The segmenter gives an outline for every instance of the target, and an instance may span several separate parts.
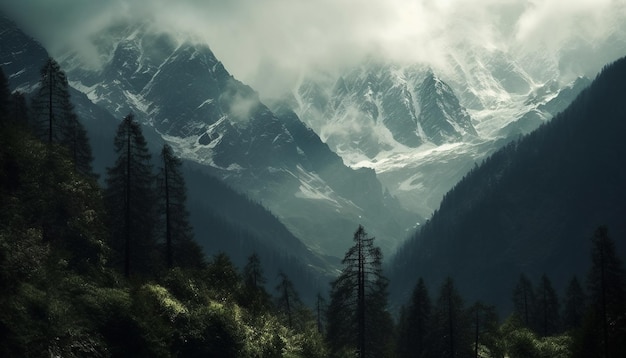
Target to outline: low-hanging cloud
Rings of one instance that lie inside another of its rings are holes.
[[[515,52],[548,51],[560,56],[564,49],[585,48],[597,54],[586,61],[599,61],[586,67],[595,68],[612,59],[620,49],[603,56],[607,49],[602,47],[608,38],[620,39],[623,46],[626,36],[621,24],[626,23],[626,2],[619,0],[333,0],[228,0],[111,0],[95,1],[73,0],[0,0],[0,9],[4,10],[57,56],[69,46],[74,46],[87,58],[96,58],[91,40],[116,20],[151,19],[163,30],[207,42],[229,71],[264,94],[282,91],[293,85],[303,71],[314,69],[336,70],[359,63],[365,57],[378,56],[403,63],[422,62],[437,68],[446,68],[451,54],[460,47]]]

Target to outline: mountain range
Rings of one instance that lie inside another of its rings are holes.
[[[390,268],[393,295],[402,303],[410,294],[409,290],[421,276],[432,286],[438,285],[448,276],[453,277],[464,297],[471,300],[481,300],[495,304],[504,312],[509,312],[513,288],[522,274],[536,281],[543,274],[553,280],[557,292],[563,292],[568,281],[575,276],[583,281],[591,263],[591,238],[597,226],[606,225],[610,235],[617,243],[618,256],[626,258],[626,246],[623,239],[626,235],[626,191],[623,184],[626,180],[626,154],[621,137],[625,130],[626,106],[623,99],[626,95],[626,59],[623,58],[605,68],[587,89],[583,90],[571,105],[532,133],[508,144],[472,170],[446,195],[434,215],[397,253]]]
[[[148,127],[154,129],[182,157],[206,166],[210,172],[241,192],[260,202],[280,218],[290,231],[317,252],[336,255],[349,246],[349,234],[360,222],[367,222],[374,234],[381,238],[381,244],[389,252],[407,233],[406,228],[410,227],[419,219],[400,206],[394,198],[386,194],[372,169],[350,169],[309,129],[292,112],[279,108],[273,112],[264,104],[254,90],[232,77],[207,45],[190,41],[177,42],[167,34],[154,32],[149,24],[130,25],[112,27],[100,40],[106,62],[102,67],[95,70],[87,68],[70,52],[60,60],[66,69],[72,85],[83,92],[96,104],[105,108],[117,118],[132,110]],[[319,222],[329,223],[320,228]]]
[[[72,86],[72,100],[89,133],[96,159],[93,165],[100,174],[113,163],[112,138],[119,120],[131,111],[142,121],[144,132],[154,153],[166,142],[186,161],[191,214],[197,239],[210,254],[225,250],[241,265],[250,250],[260,251],[273,268],[286,266],[309,277],[309,291],[316,291],[325,278],[333,275],[356,227],[362,223],[387,255],[399,248],[390,271],[396,297],[403,297],[416,276],[437,271],[427,278],[432,285],[446,272],[467,279],[463,290],[473,297],[483,297],[475,276],[505,267],[498,288],[488,297],[504,297],[509,273],[518,273],[531,265],[518,265],[517,249],[539,247],[552,257],[561,243],[546,247],[532,239],[531,231],[513,235],[516,245],[502,246],[496,239],[522,227],[551,226],[542,220],[528,221],[527,211],[502,216],[502,211],[479,217],[479,213],[515,204],[532,213],[532,203],[514,201],[495,204],[486,200],[519,189],[502,184],[499,194],[489,194],[491,183],[500,182],[505,171],[519,166],[516,152],[535,153],[538,164],[548,157],[555,163],[569,150],[570,141],[588,143],[580,128],[565,140],[555,133],[573,129],[552,129],[564,120],[549,120],[565,109],[592,82],[585,77],[566,77],[560,73],[558,64],[540,54],[522,60],[501,52],[462,48],[463,56],[454,57],[452,69],[444,70],[421,64],[398,64],[373,58],[341,73],[303,76],[296,87],[281,98],[261,98],[256,91],[232,76],[206,43],[164,32],[151,23],[119,21],[90,40],[102,65],[92,67],[70,48],[58,58]],[[0,61],[13,89],[29,92],[36,88],[39,70],[49,53],[8,19],[0,16]],[[483,240],[470,226],[457,226],[457,222],[485,225],[494,220],[490,249],[468,254],[485,246],[472,244]],[[541,231],[535,237],[577,235],[592,229],[572,224],[569,231]],[[544,136],[535,133],[548,133],[551,141],[563,141],[561,149],[551,154],[550,141],[529,139]],[[585,165],[579,171],[565,170],[576,175],[554,179],[551,189],[583,174]],[[517,183],[529,175],[517,168],[508,183]],[[571,151],[585,159],[594,152],[572,146]],[[469,270],[475,257],[485,263],[481,270]],[[533,191],[525,187],[512,196],[518,199]],[[567,206],[561,203],[546,210],[551,214]],[[576,260],[563,261],[559,276]],[[540,200],[542,193],[528,194],[528,200]],[[467,242],[458,241],[465,229],[470,237]],[[445,234],[432,228],[444,226],[452,230]],[[419,227],[416,236],[401,245]],[[595,203],[588,195],[584,202]],[[489,266],[494,261],[505,266]]]
[[[240,193],[212,175],[212,171],[205,165],[185,159],[185,177],[188,184],[190,217],[198,243],[204,248],[207,255],[226,252],[236,264],[242,267],[246,262],[248,256],[255,252],[260,256],[269,275],[270,283],[274,281],[276,272],[280,270],[289,271],[295,279],[296,285],[305,300],[312,299],[320,290],[324,290],[327,281],[334,273],[338,259],[313,252],[296,237],[271,213],[263,206]],[[25,34],[9,19],[0,17],[1,38],[3,46],[0,52],[0,60],[9,76],[11,89],[28,93],[37,86],[39,71],[48,58],[48,53],[39,43]],[[71,100],[79,117],[87,129],[94,154],[94,168],[103,180],[106,169],[116,161],[112,143],[120,119],[101,106],[94,104],[86,94],[71,87]],[[160,134],[148,125],[144,125],[143,130],[154,158],[165,141]]]
[[[468,50],[464,56],[477,62],[455,60],[455,71],[441,70],[438,76],[430,66],[422,64],[403,65],[369,59],[359,67],[339,74],[324,73],[303,77],[292,93],[288,95],[290,105],[303,121],[319,134],[320,138],[351,167],[374,168],[378,178],[393,196],[397,197],[403,206],[423,218],[430,217],[445,195],[471,168],[506,143],[532,131],[564,109],[591,81],[582,75],[572,82],[562,78],[555,63],[542,59],[543,72],[536,71],[534,62],[525,66],[502,52],[478,54]]]

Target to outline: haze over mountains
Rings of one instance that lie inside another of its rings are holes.
[[[606,225],[617,242],[616,248],[622,258],[626,256],[625,236],[626,191],[623,184],[626,180],[626,154],[620,142],[625,129],[626,108],[625,99],[626,57],[606,68],[570,106],[541,128],[499,150],[480,166],[474,169],[446,195],[438,211],[398,252],[390,275],[396,294],[407,296],[417,274],[434,284],[451,275],[459,282],[460,289],[472,299],[488,297],[505,312],[511,303],[509,296],[518,277],[523,274],[536,279],[543,274],[554,279],[556,291],[563,291],[568,280],[575,276],[583,277],[590,264],[589,254],[592,233],[598,225]]]
[[[490,154],[522,135],[530,133],[567,107],[588,84],[603,65],[626,53],[626,37],[619,21],[626,18],[626,9],[608,2],[575,1],[559,18],[545,17],[555,10],[551,5],[486,1],[481,7],[465,1],[412,4],[399,0],[361,9],[351,2],[324,2],[299,8],[289,4],[277,11],[279,2],[269,1],[261,8],[254,4],[206,5],[187,0],[168,13],[155,10],[167,3],[114,1],[91,6],[77,2],[67,14],[42,1],[24,2],[50,12],[50,17],[31,16],[22,4],[3,5],[20,26],[38,38],[60,62],[75,90],[74,101],[80,103],[96,152],[97,168],[108,166],[106,143],[118,120],[132,110],[144,123],[154,146],[167,141],[203,175],[212,175],[268,208],[290,232],[286,235],[295,248],[289,252],[308,257],[303,261],[324,271],[350,244],[350,234],[362,223],[388,255],[400,247],[413,252],[414,248],[400,244],[438,208],[445,193]],[[20,63],[3,61],[13,88],[30,91],[38,78],[37,66],[31,61],[45,51],[3,23],[2,53],[19,54]],[[323,13],[329,13],[328,28],[302,20],[304,14],[319,21]],[[333,22],[334,16],[351,15],[342,26]],[[418,14],[431,14],[432,19],[415,25]],[[289,39],[281,25],[294,29]],[[219,18],[230,13],[229,25]],[[272,231],[262,234],[269,243]],[[196,208],[200,213],[205,206],[199,203]],[[203,190],[199,180],[194,190]],[[576,23],[575,35],[569,34]],[[43,28],[58,30],[44,33]]]

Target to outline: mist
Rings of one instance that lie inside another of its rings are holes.
[[[165,0],[114,0],[94,1],[72,0],[0,0],[0,8],[47,48],[55,58],[71,48],[78,52],[85,62],[97,67],[100,56],[92,40],[115,22],[144,19],[151,21],[161,30],[172,34],[180,39],[189,38],[206,43],[234,76],[267,96],[281,93],[293,87],[304,73],[315,70],[338,71],[372,57],[403,63],[423,63],[444,71],[451,66],[450,57],[463,56],[459,48],[522,54],[537,52],[558,57],[566,68],[593,76],[604,64],[626,54],[626,28],[620,25],[626,22],[626,2],[607,0],[411,0],[320,0],[316,1],[288,0],[253,1],[249,0],[182,0],[174,2]]]

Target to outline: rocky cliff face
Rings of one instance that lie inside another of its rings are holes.
[[[179,155],[207,166],[211,172],[236,189],[261,202],[280,218],[290,230],[316,251],[339,256],[350,243],[349,238],[353,230],[361,223],[380,238],[381,246],[389,250],[398,243],[417,219],[401,207],[392,197],[384,195],[384,190],[372,169],[354,170],[346,166],[296,115],[279,104],[272,110],[262,103],[254,90],[231,76],[207,45],[186,40],[179,41],[168,35],[152,31],[149,25],[134,25],[114,29],[104,36],[110,43],[103,67],[95,70],[86,68],[70,52],[64,60],[71,83],[91,99],[119,118],[131,111],[172,145]],[[319,222],[332,223],[320,227]]]
[[[333,150],[341,154],[347,163],[354,164],[364,159],[372,159],[385,152],[393,151],[399,147],[416,148],[426,143],[440,144],[457,142],[466,137],[477,135],[470,116],[453,92],[452,88],[426,68],[415,66],[404,68],[388,64],[368,63],[337,78],[331,90],[327,90],[328,84],[313,78],[304,80],[295,92],[296,99],[296,110],[304,121],[317,131]]]

